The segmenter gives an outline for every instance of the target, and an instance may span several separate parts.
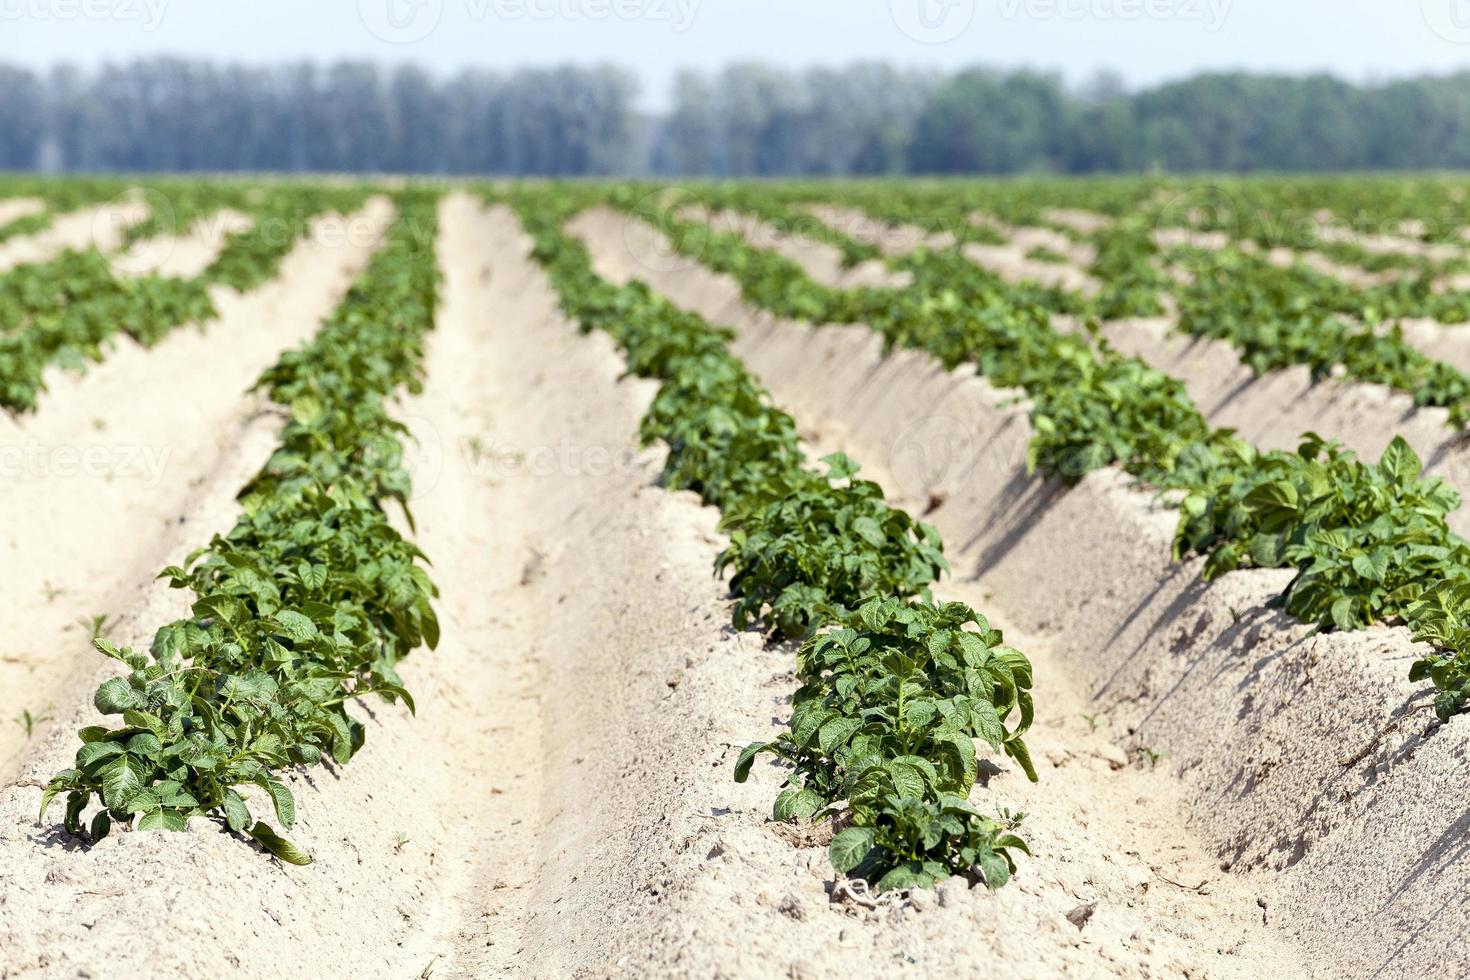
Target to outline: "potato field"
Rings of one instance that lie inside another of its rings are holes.
[[[1470,809],[1470,527],[1459,489],[1470,486],[1470,180],[1447,177],[1152,178],[719,183],[60,179],[0,177],[0,977],[1456,977],[1470,974]]]

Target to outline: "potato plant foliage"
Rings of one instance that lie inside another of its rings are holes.
[[[744,782],[757,755],[771,753],[794,766],[793,786],[780,793],[774,808],[777,819],[808,819],[839,814],[845,801],[847,828],[838,833],[829,850],[835,868],[874,880],[881,890],[930,885],[953,874],[978,869],[992,889],[1005,883],[1015,868],[1011,851],[1030,852],[1008,826],[983,816],[967,800],[977,778],[976,739],[1012,756],[1033,780],[1036,774],[1021,736],[1032,723],[1031,667],[1024,655],[1004,645],[1002,635],[966,605],[870,598],[840,626],[806,640],[798,654],[799,687],[788,728],[774,741],[749,745],[737,761],[736,779]]]
[[[122,333],[149,348],[178,326],[203,323],[218,315],[209,288],[224,285],[241,291],[257,287],[275,276],[284,257],[307,230],[312,218],[330,210],[348,210],[359,206],[366,195],[362,190],[278,189],[262,194],[258,202],[247,207],[243,190],[227,186],[182,192],[167,184],[158,192],[173,210],[168,218],[156,213],[128,230],[127,243],[154,233],[179,233],[182,225],[228,205],[240,205],[253,213],[253,226],[232,234],[214,261],[198,277],[182,278],[152,274],[139,276],[115,275],[102,252],[68,250],[49,262],[22,264],[0,275],[0,407],[16,412],[33,411],[44,388],[44,370],[53,364],[76,370],[104,357],[106,344]]]
[[[961,604],[934,605],[927,587],[947,568],[938,532],[884,501],[881,487],[858,477],[857,463],[840,453],[824,458],[825,472],[807,467],[791,418],[776,408],[727,346],[730,334],[656,296],[642,283],[614,286],[595,275],[585,248],[562,232],[562,223],[599,192],[560,188],[516,191],[510,197],[567,312],[585,330],[604,330],[621,344],[632,372],[660,379],[662,385],[641,427],[644,440],[666,443],[665,486],[693,490],[721,510],[731,543],[717,558],[716,571],[729,571],[735,627],[759,626],[776,638],[804,640],[798,659],[802,682],[787,735],[743,751],[734,775],[743,782],[758,751],[769,751],[793,764],[798,785],[779,794],[773,810],[777,820],[808,819],[837,812],[848,825],[830,853],[836,869],[862,875],[886,890],[925,886],[952,873],[974,873],[996,888],[1010,878],[1015,852],[1026,850],[1011,824],[986,817],[967,800],[977,773],[975,738],[1013,756],[1035,778],[1022,737],[1032,719],[1030,664],[976,613]]]
[[[1394,439],[1377,465],[1364,464],[1340,446],[1307,432],[1298,452],[1262,452],[1227,430],[1213,429],[1178,380],[1112,349],[1100,336],[1058,332],[1049,320],[1057,312],[1100,312],[1080,297],[1033,285],[1009,285],[953,249],[919,249],[888,261],[914,275],[910,289],[832,288],[812,280],[791,260],[680,216],[677,204],[632,188],[612,194],[611,202],[665,230],[674,249],[738,280],[746,300],[776,314],[819,322],[862,322],[881,332],[890,346],[918,347],[951,366],[972,363],[997,386],[1019,388],[1032,400],[1029,466],[1069,481],[1114,464],[1146,484],[1183,493],[1175,556],[1204,555],[1207,579],[1241,567],[1291,567],[1298,573],[1278,600],[1286,612],[1321,629],[1357,630],[1377,622],[1403,622],[1436,650],[1415,664],[1410,678],[1434,683],[1438,713],[1445,719],[1470,704],[1470,597],[1470,550],[1448,528],[1446,516],[1460,505],[1459,494],[1440,480],[1421,477],[1421,462],[1402,439]],[[1289,306],[1303,269],[1278,270],[1256,257],[1174,251],[1174,259],[1194,262],[1194,287],[1183,292],[1183,329],[1231,341],[1258,371],[1305,363],[1320,377],[1341,366],[1350,376],[1411,391],[1419,404],[1449,407],[1452,423],[1463,424],[1470,378],[1407,347],[1397,331],[1378,332]],[[971,201],[913,200],[843,187],[795,192],[870,207],[882,218],[903,221],[920,214],[950,216],[946,230],[967,224]],[[1135,218],[1110,226],[1098,251],[1101,276],[1160,257],[1147,223]],[[1147,311],[1166,281],[1156,270],[1128,279],[1108,303]],[[1039,215],[1035,195],[1015,188],[1010,220],[1035,221]],[[1366,311],[1343,300],[1332,308]]]
[[[373,695],[414,706],[395,669],[416,646],[437,644],[439,629],[430,601],[435,594],[418,549],[391,525],[383,508],[390,499],[406,506],[410,480],[402,465],[402,426],[389,415],[386,401],[399,390],[418,391],[422,370],[421,336],[431,328],[440,280],[432,245],[436,202],[428,195],[404,194],[387,242],[312,341],[282,358],[258,383],[289,414],[278,449],[240,496],[244,513],[235,527],[159,577],[194,594],[191,616],[159,628],[147,655],[98,639],[96,648],[128,669],[97,689],[95,707],[121,724],[83,729],[74,768],[58,773],[48,786],[42,808],[64,793],[66,829],[97,841],[118,821],[140,829],[183,830],[192,816],[214,817],[288,863],[307,863],[311,859],[255,814],[245,792],[254,789],[285,831],[295,822],[295,800],[279,777],[287,766],[348,761],[364,742],[364,727],[346,711],[348,702]],[[83,815],[93,800],[102,805],[87,825]]]

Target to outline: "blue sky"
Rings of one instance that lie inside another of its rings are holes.
[[[1101,68],[1116,70],[1133,87],[1209,69],[1230,68],[1298,72],[1329,70],[1356,81],[1470,67],[1470,0],[0,0],[0,59],[43,67],[63,60],[88,65],[145,54],[170,53],[258,63],[290,59],[358,57],[391,62],[415,62],[440,72],[462,67],[610,61],[636,68],[645,80],[644,105],[655,109],[664,104],[669,81],[678,68],[757,58],[792,67],[878,58],[905,65],[951,68],[978,63],[1004,67],[1031,66],[1060,71],[1071,82],[1081,82]]]

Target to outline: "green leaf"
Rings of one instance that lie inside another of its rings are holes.
[[[249,834],[264,850],[287,863],[300,866],[312,864],[312,858],[292,843],[279,835],[265,822],[258,822],[250,829]]]
[[[735,766],[734,775],[735,782],[740,783],[746,782],[754,760],[759,753],[769,747],[771,743],[763,742],[756,742],[748,745],[742,750]]]
[[[139,831],[160,830],[172,832],[184,832],[187,828],[187,818],[176,810],[161,808],[149,809],[138,821],[136,827]]]
[[[328,575],[326,567],[320,564],[314,565],[302,559],[297,565],[297,574],[306,588],[314,591],[319,590],[325,585]]]
[[[94,844],[106,838],[111,831],[112,821],[106,810],[98,812],[94,817],[91,826],[89,836]]]
[[[307,642],[314,640],[318,633],[315,623],[308,617],[299,612],[291,610],[281,610],[273,617],[285,634],[294,641]]]
[[[818,732],[818,745],[824,755],[831,757],[839,747],[843,746],[862,726],[861,720],[856,718],[837,717],[824,724]]]
[[[820,794],[808,788],[797,790],[786,790],[779,794],[773,808],[773,818],[781,823],[808,819],[825,805],[825,801]]]
[[[124,678],[110,678],[99,687],[94,698],[94,705],[101,714],[121,714],[128,709],[144,707],[144,702]]]
[[[1297,510],[1299,499],[1296,486],[1289,481],[1281,480],[1262,484],[1247,494],[1243,502],[1246,507],[1255,512],[1278,510]]]
[[[1422,462],[1402,436],[1396,435],[1385,450],[1380,459],[1380,469],[1385,476],[1402,486],[1409,486],[1418,480],[1422,471]]]
[[[1000,749],[1005,736],[1005,729],[994,705],[988,701],[981,699],[971,701],[970,712],[976,735],[996,749]]]
[[[852,526],[853,532],[867,542],[875,547],[881,547],[887,542],[887,536],[879,523],[871,517],[864,516],[854,519]]]
[[[251,816],[249,810],[242,797],[232,789],[225,792],[222,805],[225,814],[228,827],[235,832],[245,832],[251,825]]]
[[[977,857],[976,866],[988,889],[993,891],[1003,887],[1010,879],[1010,866],[1004,857],[992,851],[987,851],[982,853]]]
[[[100,763],[113,757],[124,753],[125,749],[122,743],[110,741],[108,742],[94,741],[85,743],[77,752],[75,762],[77,768],[84,771],[91,770]]]
[[[925,788],[925,783],[922,775],[913,767],[905,763],[894,761],[889,761],[884,766],[884,770],[888,775],[897,794],[903,797],[917,799],[923,796]]]
[[[827,476],[829,480],[837,481],[847,479],[853,476],[860,470],[860,466],[849,456],[841,452],[836,452],[822,457],[822,461],[828,465],[828,472]]]
[[[1353,557],[1351,564],[1355,572],[1364,579],[1371,582],[1379,583],[1383,582],[1387,572],[1388,561],[1387,555],[1381,552],[1371,555],[1359,554]]]
[[[278,781],[270,780],[263,784],[271,799],[277,816],[285,829],[289,830],[295,824],[295,802],[292,794],[287,787]]]
[[[126,754],[107,765],[100,771],[104,801],[109,809],[126,812],[133,796],[141,790],[143,784],[141,767]]]
[[[872,827],[847,827],[835,835],[829,846],[829,855],[832,865],[837,871],[846,874],[860,865],[875,845],[876,832]]]
[[[887,892],[905,890],[924,886],[928,883],[918,870],[906,863],[896,866],[883,875],[877,883],[878,892]]]

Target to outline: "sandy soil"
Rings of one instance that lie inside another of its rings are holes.
[[[1090,246],[1076,243],[1060,232],[1043,228],[1015,228],[990,220],[977,218],[976,222],[997,228],[1009,240],[1003,246],[969,242],[963,248],[965,256],[1011,283],[1034,282],[1094,294],[1099,288],[1099,282],[1084,269],[1096,256]],[[810,212],[837,230],[853,235],[856,228],[866,233],[857,240],[872,243],[887,255],[903,254],[921,244],[934,248],[950,247],[955,239],[947,233],[931,234],[916,225],[884,225],[856,210],[831,206],[815,206]],[[1047,262],[1027,257],[1027,252],[1040,245],[1069,258],[1067,263]]]
[[[1006,238],[1006,244],[967,243],[961,250],[971,261],[995,273],[1008,283],[1032,282],[1078,292],[1090,296],[1098,293],[1102,284],[1086,270],[1096,258],[1095,248],[1088,244],[1075,242],[1063,233],[1048,228],[1011,226],[986,215],[976,214],[971,217],[972,223],[993,228]],[[1036,248],[1044,248],[1065,257],[1066,262],[1051,262],[1029,257],[1027,253]]]
[[[1365,288],[1391,283],[1403,277],[1404,272],[1392,269],[1375,272],[1359,266],[1341,263],[1315,251],[1276,246],[1265,250],[1252,240],[1236,241],[1223,232],[1204,232],[1183,228],[1160,228],[1153,233],[1153,239],[1158,246],[1165,249],[1181,246],[1217,250],[1233,245],[1242,251],[1262,255],[1269,263],[1280,268],[1289,268],[1299,263],[1324,276],[1338,279],[1354,287]],[[1447,279],[1442,285],[1450,285],[1452,281]]]
[[[874,246],[885,255],[903,255],[922,246],[933,249],[950,248],[956,239],[950,231],[926,230],[914,225],[894,225],[885,223],[858,209],[841,207],[834,205],[820,204],[809,207],[807,211],[836,230],[861,243]]]
[[[1134,355],[1185,383],[1192,399],[1213,425],[1232,428],[1262,448],[1295,449],[1301,432],[1314,431],[1339,440],[1366,459],[1376,460],[1395,435],[1402,435],[1419,454],[1429,472],[1443,477],[1459,488],[1470,487],[1470,447],[1458,432],[1447,425],[1448,413],[1442,409],[1414,407],[1412,396],[1381,386],[1330,378],[1314,385],[1308,367],[1297,366],[1258,376],[1240,361],[1234,348],[1226,342],[1192,337],[1175,332],[1170,318],[1140,318],[1105,322],[1102,334],[1121,352]],[[1470,513],[1463,509],[1452,516],[1452,526],[1462,534],[1470,532]]]
[[[21,417],[0,416],[0,491],[8,504],[0,515],[0,565],[9,570],[0,593],[0,617],[7,625],[0,653],[0,774],[7,773],[28,735],[16,716],[58,720],[68,715],[67,684],[80,673],[92,675],[98,657],[89,647],[90,626],[78,620],[103,615],[112,624],[161,566],[174,538],[182,535],[197,546],[206,531],[194,521],[190,502],[203,492],[230,496],[241,484],[232,461],[239,435],[259,409],[254,399],[242,397],[261,371],[313,332],[319,320],[334,307],[372,250],[370,244],[328,248],[305,242],[286,258],[278,280],[244,296],[223,288],[215,294],[220,317],[202,329],[178,328],[150,351],[123,337],[110,357],[81,376],[53,370],[39,411]],[[365,227],[383,228],[392,209],[380,199],[361,216]],[[49,724],[42,722],[34,737],[44,736]]]
[[[913,282],[910,274],[892,272],[880,261],[868,260],[850,268],[843,267],[841,253],[837,248],[802,234],[796,229],[781,228],[752,215],[726,210],[711,213],[702,206],[689,205],[679,209],[679,216],[689,220],[705,222],[720,232],[741,234],[762,248],[769,249],[799,264],[807,275],[819,281],[838,288],[869,286],[885,288],[905,288]]]
[[[1444,361],[1463,371],[1470,371],[1470,324],[1447,324],[1428,318],[1408,318],[1398,322],[1408,344],[1427,356]],[[1299,260],[1322,274],[1339,278],[1353,285],[1367,287],[1394,280],[1395,272],[1374,273],[1356,267],[1339,264],[1317,253],[1297,252],[1283,248],[1274,248],[1265,253],[1269,261],[1280,267],[1288,267]],[[1177,229],[1165,229],[1155,233],[1155,240],[1164,248],[1180,245],[1213,249],[1224,248],[1230,241],[1223,233],[1203,233]],[[1451,277],[1440,282],[1441,288],[1465,289],[1468,281],[1459,281],[1465,277]],[[1187,285],[1190,279],[1184,270],[1171,266],[1166,269],[1177,281]],[[1238,245],[1246,251],[1258,251],[1252,242],[1243,242]],[[1387,329],[1389,324],[1382,324],[1379,329]]]
[[[22,218],[37,214],[44,210],[46,206],[44,201],[39,198],[29,197],[19,197],[0,200],[0,228]]]
[[[121,274],[138,276],[153,274],[191,279],[203,272],[217,257],[231,235],[252,227],[254,219],[237,211],[223,209],[214,214],[201,218],[181,235],[162,235],[136,242],[128,251],[112,259],[113,269]]]
[[[1043,219],[1051,222],[1069,227],[1083,234],[1089,234],[1109,227],[1114,223],[1114,219],[1107,215],[1081,209],[1063,208],[1048,208],[1041,212]]]
[[[608,337],[579,335],[564,321],[512,215],[456,195],[443,203],[439,253],[447,278],[424,393],[399,409],[414,436],[416,539],[433,560],[445,642],[404,665],[420,711],[364,704],[368,745],[350,765],[291,775],[301,817],[291,836],[317,858],[310,868],[284,867],[199,820],[188,835],[118,833],[89,850],[34,822],[41,780],[71,759],[75,726],[95,720],[89,689],[111,671],[94,663],[57,698],[56,722],[27,743],[16,777],[0,793],[0,977],[160,976],[915,977],[936,975],[1194,977],[1433,975],[1456,958],[1466,915],[1457,808],[1422,806],[1457,787],[1467,725],[1458,721],[1428,738],[1414,716],[1357,760],[1339,762],[1413,693],[1400,679],[1407,649],[1399,633],[1315,638],[1259,608],[1280,574],[1236,574],[1207,589],[1167,558],[1169,516],[1106,472],[1068,493],[1024,475],[1025,405],[995,408],[1002,395],[965,371],[949,374],[915,354],[883,358],[875,336],[861,327],[810,329],[744,310],[732,282],[692,268],[650,271],[633,263],[617,217],[579,219],[609,273],[632,272],[742,331],[738,347],[817,448],[847,447],[908,506],[933,502],[957,573],[940,591],[984,607],[1037,664],[1041,712],[1031,743],[1045,775],[1034,788],[1000,759],[976,800],[1024,808],[1035,857],[996,895],[956,883],[873,909],[836,897],[820,837],[767,821],[779,773],[763,766],[744,787],[729,778],[740,745],[773,734],[790,705],[792,651],[728,629],[728,598],[709,570],[722,542],[714,511],[655,485],[662,452],[635,443],[653,385],[627,378]],[[148,568],[173,560],[234,518],[233,491],[269,452],[277,422],[270,413],[243,423],[149,549]],[[116,639],[139,644],[178,610],[179,595],[135,577],[118,587]],[[82,501],[43,521],[54,533],[88,505]],[[132,365],[129,392],[149,391],[145,365]],[[322,285],[288,310],[322,301]],[[127,537],[99,548],[118,559]]]
[[[92,247],[107,252],[119,248],[127,227],[147,217],[149,207],[138,197],[119,197],[101,206],[85,208],[57,215],[48,228],[34,235],[19,237],[0,243],[0,271],[25,263],[45,261],[68,249],[84,250]]]
[[[1083,269],[1070,263],[1054,263],[1028,257],[1027,253],[1034,246],[1019,243],[1014,239],[1005,245],[990,245],[970,243],[963,246],[962,251],[970,260],[996,274],[1008,283],[1017,284],[1032,282],[1078,292],[1088,296],[1096,294],[1100,289],[1100,283]]]
[[[962,554],[955,567],[971,570],[1001,622],[1044,646],[1065,675],[1051,683],[1076,683],[1110,726],[1169,756],[1192,831],[1204,839],[1218,870],[1255,885],[1262,922],[1300,944],[1310,971],[1321,976],[1459,975],[1464,963],[1459,943],[1470,923],[1462,888],[1470,858],[1462,846],[1463,808],[1439,803],[1461,778],[1470,720],[1437,727],[1421,709],[1424,690],[1403,680],[1413,650],[1401,629],[1316,637],[1264,606],[1290,573],[1246,571],[1203,586],[1193,565],[1174,565],[1167,554],[1172,517],[1112,472],[1096,473],[1070,492],[1025,476],[1021,455],[1027,436],[1024,404],[994,408],[1007,395],[960,371],[950,376],[918,354],[882,358],[876,338],[858,328],[803,328],[748,310],[740,321],[742,354],[808,426],[829,418],[860,457],[889,459],[899,487],[917,499],[943,499],[932,517]],[[696,272],[678,277],[652,271],[647,276],[680,302],[729,314],[734,283]],[[607,228],[605,215],[580,227],[603,243],[602,260],[612,265],[629,232]],[[1251,935],[1245,949],[1270,939]]]
[[[1437,262],[1441,262],[1463,257],[1465,253],[1462,247],[1443,242],[1427,242],[1414,237],[1406,237],[1424,231],[1421,223],[1403,222],[1396,233],[1366,233],[1357,231],[1342,222],[1330,217],[1323,220],[1320,216],[1314,227],[1317,237],[1324,242],[1341,242],[1355,245],[1368,251],[1383,254],[1399,254],[1423,257]]]

